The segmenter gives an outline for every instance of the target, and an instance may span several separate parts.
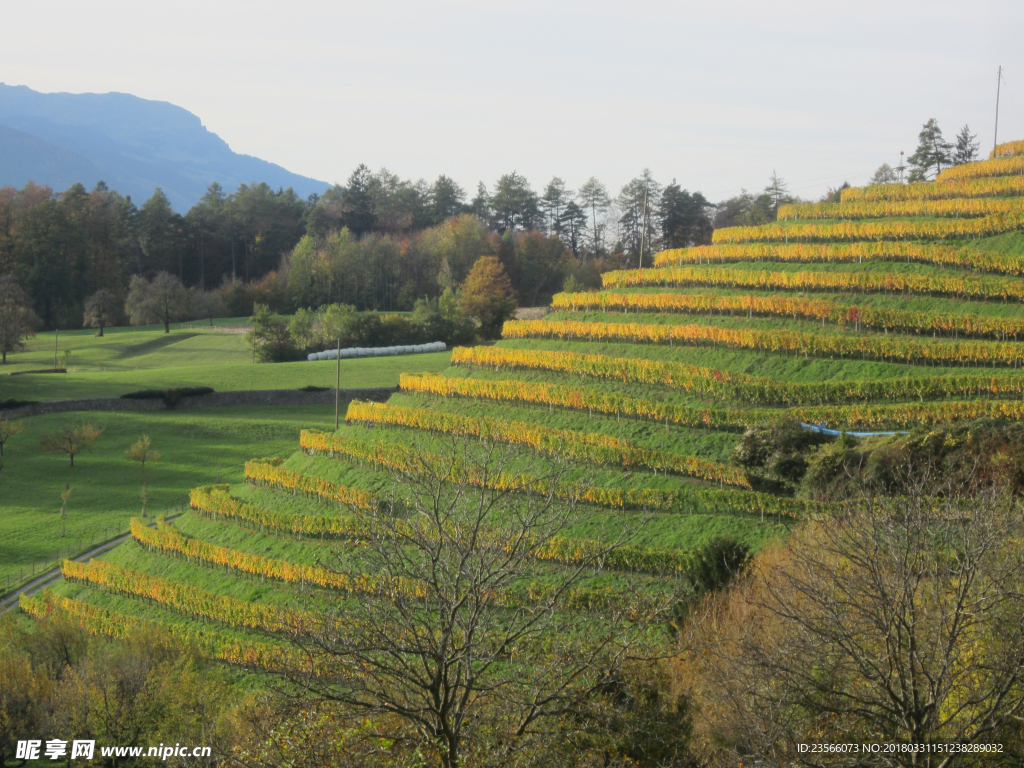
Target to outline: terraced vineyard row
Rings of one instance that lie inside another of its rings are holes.
[[[993,277],[960,277],[949,275],[924,275],[878,272],[829,272],[825,271],[791,272],[756,271],[703,267],[667,267],[654,270],[623,270],[606,273],[602,276],[604,288],[690,286],[749,289],[764,291],[771,290],[847,292],[878,292],[926,295],[936,294],[961,299],[991,299],[1024,301],[1024,282],[1015,278]]]
[[[995,235],[1019,229],[1024,220],[1021,214],[996,214],[979,218],[950,220],[886,220],[855,222],[823,223],[766,224],[757,226],[736,227],[714,230],[712,243],[773,242],[832,242],[866,240],[890,240],[957,239],[976,238]]]
[[[727,348],[820,358],[870,359],[908,364],[966,366],[971,365],[1019,367],[1024,359],[1024,346],[1010,342],[965,341],[908,339],[894,335],[847,335],[784,330],[739,329],[700,325],[687,325],[534,320],[506,322],[504,329],[505,338],[525,338],[599,341]]]
[[[841,203],[847,203],[862,201],[889,201],[938,200],[962,198],[1009,197],[1024,194],[1024,176],[1002,176],[985,178],[969,178],[940,182],[927,182],[903,184],[888,184],[844,189],[841,193]]]
[[[1024,417],[1024,401],[957,401],[871,405],[850,405],[728,409],[681,406],[625,395],[598,392],[590,389],[547,384],[533,384],[515,380],[505,381],[447,378],[436,375],[419,375],[402,374],[401,385],[403,390],[422,392],[448,397],[484,398],[500,402],[537,404],[675,424],[679,426],[735,430],[787,420],[844,426],[852,429],[895,428],[977,418],[1018,419]]]
[[[452,364],[456,366],[472,366],[558,372],[621,382],[667,386],[701,398],[734,400],[754,404],[774,405],[842,403],[880,399],[888,401],[995,396],[1008,399],[1024,396],[1024,376],[1016,374],[982,375],[974,374],[800,383],[774,380],[725,370],[655,360],[555,351],[481,347],[453,349]]]
[[[863,200],[834,203],[801,203],[779,206],[778,220],[830,219],[851,220],[891,217],[919,217],[972,218],[1000,214],[1017,216],[1024,212],[1024,201],[1017,199],[991,198],[967,199],[958,197],[950,199],[923,199],[867,201]]]
[[[987,161],[965,164],[948,168],[938,174],[935,181],[939,183],[956,180],[986,178],[1004,176],[1012,176],[1024,174],[1024,159],[1015,152],[1009,156],[998,156]]]
[[[576,312],[589,310],[657,313],[720,314],[738,312],[751,318],[755,315],[820,321],[842,326],[915,334],[939,333],[959,338],[960,333],[966,336],[990,336],[1002,340],[1024,334],[1024,318],[1007,318],[943,312],[911,311],[836,303],[832,301],[788,296],[724,296],[715,294],[625,293],[600,292],[596,293],[561,293],[554,296],[551,308]]]
[[[956,246],[907,242],[852,242],[848,243],[763,243],[707,245],[662,251],[655,258],[655,267],[680,266],[687,264],[720,264],[745,262],[822,263],[900,262],[926,264],[1019,276],[1024,275],[1024,258],[1018,255]]]

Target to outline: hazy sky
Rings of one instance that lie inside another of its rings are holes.
[[[610,2],[406,0],[367,2],[271,2],[56,0],[44,3],[3,1],[0,31],[0,80],[46,92],[124,92],[176,104],[193,112],[234,148],[319,179],[343,182],[359,162],[413,179],[449,174],[472,194],[479,179],[491,186],[500,174],[517,170],[539,191],[556,174],[574,188],[594,174],[614,192],[647,165],[662,184],[672,179],[715,200],[764,185],[774,168],[798,195],[814,197],[845,180],[862,185],[881,162],[898,163],[900,149],[912,153],[922,123],[935,116],[949,139],[967,122],[988,152],[992,144],[997,66],[1004,66],[1000,139],[1024,139],[1024,4],[1021,0],[802,2]]]

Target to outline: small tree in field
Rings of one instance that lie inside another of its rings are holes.
[[[8,439],[20,433],[23,429],[23,424],[18,421],[13,421],[4,419],[0,419],[0,457],[4,456],[4,451],[5,445]]]
[[[510,280],[499,260],[493,256],[484,256],[477,260],[462,286],[462,298],[459,304],[463,310],[480,321],[483,334],[486,338],[493,338],[500,334],[501,328],[505,320],[511,317],[517,306]]]
[[[84,451],[91,451],[92,445],[104,430],[89,423],[84,422],[79,425],[67,425],[42,435],[39,439],[40,444],[44,452],[51,453],[65,453],[69,458],[70,464],[73,468],[74,456]]]
[[[104,328],[116,322],[119,310],[119,302],[113,292],[105,288],[101,288],[91,295],[86,301],[84,310],[83,327],[94,327],[99,329],[97,335],[101,337],[104,335]]]
[[[61,537],[65,537],[66,531],[67,502],[73,490],[72,486],[70,484],[66,484],[64,489],[61,493],[62,503],[60,511],[60,516],[62,524],[62,528]]]
[[[140,439],[132,444],[126,452],[126,459],[140,463],[142,472],[142,516],[146,516],[146,504],[148,500],[148,495],[145,477],[145,466],[147,462],[153,462],[158,460],[162,457],[160,453],[152,449],[151,445],[151,441],[148,435],[143,435]]]
[[[165,333],[169,333],[170,323],[179,319],[185,314],[187,307],[187,292],[178,279],[166,272],[159,272],[151,283],[139,276],[132,277],[125,308],[133,325],[153,323],[164,323]]]

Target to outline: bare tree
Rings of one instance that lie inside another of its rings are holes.
[[[66,425],[40,436],[39,442],[44,452],[53,453],[65,453],[69,458],[72,468],[75,456],[85,450],[90,450],[93,444],[104,430],[84,421],[79,425]]]
[[[867,500],[839,516],[808,525],[782,547],[762,557],[756,571],[723,602],[702,651],[691,658],[698,703],[704,715],[703,738],[724,762],[735,762],[737,753],[809,765],[947,766],[965,757],[936,745],[1005,742],[1002,754],[969,751],[968,762],[1007,762],[1024,720],[1024,557],[1020,544],[1024,522],[1019,504],[993,492],[967,501],[922,492],[920,488],[902,499]],[[821,754],[797,751],[797,744],[870,742],[902,745],[896,752]]]
[[[360,566],[388,587],[323,613],[315,629],[296,634],[295,643],[322,662],[317,676],[297,675],[296,680],[323,699],[366,714],[366,735],[393,741],[446,768],[462,765],[507,765],[561,731],[562,736],[587,724],[581,713],[632,660],[656,655],[666,637],[656,626],[671,598],[625,587],[612,595],[586,587],[601,572],[607,556],[636,533],[636,527],[624,526],[618,538],[563,559],[563,565],[539,561],[557,548],[577,518],[576,500],[557,497],[551,489],[565,486],[557,469],[545,478],[527,478],[513,468],[523,466],[523,455],[457,439],[446,440],[444,458],[419,449],[411,471],[398,471],[392,501],[377,513],[362,513],[370,532],[357,556],[340,552],[340,567],[350,571],[349,558],[358,556]]]
[[[118,300],[113,292],[105,288],[100,288],[87,299],[84,308],[83,327],[95,327],[99,329],[98,336],[103,337],[105,328],[115,323],[120,309]]]

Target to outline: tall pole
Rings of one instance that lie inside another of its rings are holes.
[[[642,221],[642,227],[638,267],[642,272],[642,262],[647,224],[647,209],[648,191],[645,185],[645,191],[643,207],[644,206]]]
[[[340,339],[338,337],[337,346],[337,368],[336,387],[335,430],[338,431],[340,420]]]
[[[998,127],[999,105],[1000,96],[1001,76],[1001,64],[998,69],[997,82],[997,96],[995,116],[995,122],[994,141],[993,154],[998,144]]]
[[[59,332],[59,328],[55,328],[55,342],[54,363],[53,367],[55,371],[58,366],[58,348]]]

